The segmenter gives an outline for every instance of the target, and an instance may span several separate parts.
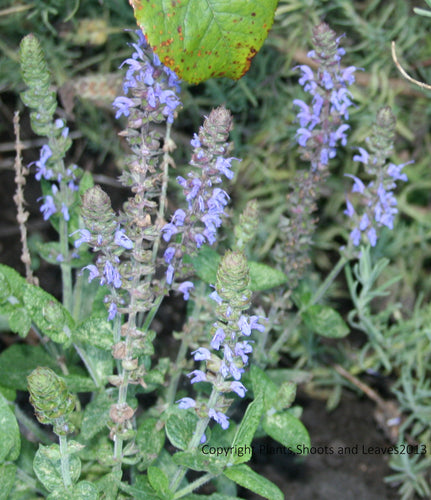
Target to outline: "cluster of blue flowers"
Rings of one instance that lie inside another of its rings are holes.
[[[253,350],[252,343],[249,339],[254,329],[262,333],[265,328],[258,320],[264,319],[257,315],[249,316],[245,314],[241,314],[238,320],[229,322],[227,326],[223,321],[214,322],[212,329],[212,338],[210,345],[213,351],[202,346],[191,353],[195,361],[204,361],[207,367],[206,371],[198,369],[194,370],[187,375],[192,384],[199,382],[210,382],[219,394],[234,392],[240,397],[244,397],[247,389],[240,381],[249,357]],[[206,408],[208,417],[220,424],[223,429],[227,429],[229,425],[229,419],[225,413],[226,406],[223,400],[218,399],[214,407]],[[177,401],[179,407],[183,409],[203,407],[204,406],[188,396]],[[220,306],[226,308],[228,315],[232,309],[220,296],[216,290],[209,295]],[[217,356],[214,351],[221,353],[222,357]]]
[[[137,30],[138,42],[132,44],[135,51],[130,58],[126,59],[120,67],[127,64],[128,68],[123,83],[123,90],[125,95],[130,94],[132,97],[120,96],[113,101],[113,107],[117,109],[115,117],[118,118],[123,115],[137,120],[142,119],[142,110],[137,108],[142,106],[149,121],[160,122],[165,120],[169,123],[173,123],[175,111],[182,104],[178,97],[180,90],[180,81],[175,73],[167,67],[163,65],[157,55],[150,50],[146,50],[148,46],[142,31]]]
[[[199,168],[188,173],[187,180],[179,175],[176,180],[182,188],[188,205],[186,210],[177,209],[173,215],[170,222],[162,228],[163,239],[170,244],[166,249],[164,255],[165,262],[168,266],[166,276],[167,283],[172,284],[176,267],[180,266],[182,257],[185,252],[192,254],[205,243],[211,245],[216,241],[218,229],[221,225],[230,196],[221,188],[217,186],[222,183],[223,176],[229,180],[233,179],[232,162],[235,158],[226,156],[229,144],[224,142],[229,132],[230,114],[223,107],[212,111],[200,131],[200,135],[195,134],[190,144],[194,147],[190,166]],[[188,299],[188,292],[192,285],[189,281],[180,285],[179,291],[185,291],[184,298]],[[174,236],[182,234],[181,242],[176,242]],[[213,131],[216,126],[220,127],[218,131]]]
[[[74,201],[73,193],[79,190],[78,168],[75,164],[65,168],[63,162],[55,161],[52,149],[47,143],[41,147],[40,159],[28,165],[30,166],[34,164],[36,168],[35,178],[39,181],[43,179],[60,183],[64,181],[70,193],[63,192],[60,194],[57,184],[51,184],[51,194],[43,196],[37,201],[43,200],[43,202],[40,208],[44,220],[47,220],[56,213],[61,213],[66,221],[70,221],[69,207]],[[69,141],[69,128],[65,126],[63,120],[57,119],[54,124],[55,129],[59,130],[59,141],[65,142]],[[60,143],[59,148],[61,149]]]
[[[358,246],[365,235],[371,246],[375,246],[377,242],[377,238],[378,234],[377,229],[384,226],[392,230],[394,223],[394,218],[398,211],[397,206],[397,202],[393,191],[396,187],[396,181],[408,181],[407,175],[401,171],[406,164],[396,165],[390,162],[387,167],[381,169],[376,180],[371,181],[366,185],[357,177],[353,175],[345,174],[355,180],[352,189],[352,193],[359,193],[362,197],[362,202],[364,209],[361,215],[356,212],[352,203],[346,198],[347,209],[343,212],[352,220],[353,229],[350,233],[350,238],[354,246]],[[366,167],[370,165],[370,155],[365,149],[359,148],[360,155],[354,155],[353,160],[362,162]]]
[[[354,82],[355,67],[351,66],[344,69],[340,69],[340,61],[345,52],[339,45],[340,37],[337,38],[335,34],[325,23],[321,23],[313,31],[313,44],[315,48],[307,55],[318,63],[317,74],[307,65],[298,66],[302,74],[299,82],[306,92],[312,96],[312,101],[310,105],[299,99],[294,99],[293,104],[300,108],[297,118],[300,126],[296,136],[298,144],[305,149],[304,158],[311,161],[312,169],[323,170],[328,164],[330,159],[335,157],[338,144],[346,145],[347,141],[346,132],[350,126],[342,122],[349,118],[349,109],[353,104],[350,91],[346,87]]]
[[[264,327],[261,321],[265,318],[255,315],[248,315],[245,311],[249,308],[251,301],[251,292],[249,288],[249,273],[247,260],[242,252],[228,252],[222,258],[217,274],[217,280],[214,291],[210,294],[210,298],[216,302],[216,311],[217,321],[213,323],[208,341],[208,345],[199,347],[192,352],[193,360],[205,363],[206,369],[196,369],[187,374],[192,384],[200,382],[207,382],[212,384],[212,392],[208,402],[197,401],[193,398],[187,397],[178,400],[179,407],[183,409],[194,408],[200,416],[204,415],[218,423],[226,430],[229,426],[229,419],[225,414],[230,405],[231,401],[225,398],[224,394],[234,392],[243,399],[247,390],[241,381],[244,368],[248,363],[249,357],[253,350],[250,338],[253,331],[264,332]]]
[[[396,123],[396,119],[389,107],[384,107],[378,110],[376,120],[373,125],[371,136],[367,138],[368,150],[360,147],[359,152],[352,159],[362,163],[366,172],[372,179],[367,185],[361,179],[353,175],[345,174],[353,179],[352,193],[357,193],[361,196],[356,200],[361,207],[358,211],[350,200],[346,200],[347,207],[344,213],[349,217],[351,226],[350,239],[354,246],[359,246],[362,241],[368,242],[371,246],[376,246],[379,228],[384,226],[390,229],[394,227],[394,218],[398,211],[394,190],[397,186],[397,181],[407,182],[407,175],[401,171],[406,164],[396,165],[387,161],[392,152]]]

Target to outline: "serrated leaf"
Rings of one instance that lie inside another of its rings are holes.
[[[264,412],[263,399],[261,396],[257,396],[253,402],[249,404],[242,420],[237,429],[232,445],[234,452],[234,456],[232,462],[235,464],[245,463],[251,459],[252,453],[251,443],[258,427],[263,413]]]
[[[17,459],[20,453],[21,444],[20,435],[18,424],[15,416],[5,397],[0,394],[0,463],[7,460],[12,461]]]
[[[96,397],[87,405],[85,409],[81,427],[81,435],[84,440],[89,440],[107,425],[110,419],[109,416],[109,411],[112,401],[105,392],[96,395]]]
[[[157,429],[158,420],[155,418],[146,418],[138,427],[136,438],[136,444],[139,450],[141,459],[139,465],[139,469],[143,470],[149,466],[158,456],[165,443],[165,433],[163,429]]]
[[[267,479],[255,472],[245,464],[237,465],[228,468],[223,472],[225,476],[232,480],[241,486],[248,489],[269,500],[284,500],[284,496],[280,489],[273,483]]]
[[[303,447],[310,447],[310,438],[308,432],[302,422],[294,416],[286,411],[279,413],[267,413],[263,420],[262,425],[267,434],[291,451],[295,453],[302,454]]]
[[[27,391],[27,377],[33,370],[39,366],[46,366],[56,371],[58,368],[54,360],[46,352],[41,346],[33,346],[26,344],[14,344],[4,350],[0,355],[0,379],[5,387],[20,390]]]
[[[168,417],[165,428],[167,436],[172,445],[181,450],[185,450],[187,448],[196,428],[198,418],[194,412],[174,407],[172,411],[171,415]]]
[[[74,321],[70,314],[53,296],[36,286],[27,284],[23,296],[23,302],[33,321],[41,332],[55,342],[62,344],[70,344],[70,338],[74,325]]]
[[[36,475],[47,490],[51,492],[64,487],[61,471],[61,463],[59,450],[59,446],[56,444],[49,446],[44,446],[40,444],[38,450],[35,455],[33,463],[33,468]],[[79,458],[72,454],[69,458],[69,467],[72,481],[76,482],[79,478],[81,470],[81,463]]]
[[[113,337],[112,323],[107,318],[106,312],[102,315],[94,315],[88,318],[81,323],[74,329],[73,336],[74,341],[83,342],[107,351],[111,351],[112,346],[114,342]]]
[[[181,78],[190,83],[196,84],[212,77],[228,77],[236,80],[240,78],[248,71],[252,59],[260,49],[273,23],[277,0],[261,0],[253,2],[246,0],[183,0],[179,1],[165,0],[130,0],[138,23],[147,37],[148,41],[163,63],[172,69]]]
[[[0,466],[0,500],[7,500],[12,489],[14,485],[15,478],[17,469],[17,466],[13,464],[5,464]]]
[[[332,308],[328,306],[318,304],[314,304],[301,313],[301,315],[307,327],[315,333],[328,338],[342,338],[349,334],[350,331],[347,325],[338,312]]]

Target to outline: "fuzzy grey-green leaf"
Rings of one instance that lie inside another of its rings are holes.
[[[17,459],[20,453],[21,443],[19,428],[16,418],[8,402],[4,396],[0,393],[0,463],[6,461],[4,460],[12,461]]]

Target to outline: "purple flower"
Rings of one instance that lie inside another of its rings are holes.
[[[80,247],[82,243],[90,243],[92,238],[90,231],[86,229],[79,229],[70,234],[70,236],[75,235],[73,234],[79,233],[80,234],[80,238],[75,241],[74,244],[75,248],[79,248]]]
[[[165,250],[164,254],[164,258],[166,263],[169,264],[172,260],[175,255],[175,254],[176,251],[174,247],[169,247]]]
[[[207,360],[211,359],[211,355],[210,351],[207,348],[201,347],[191,353],[196,361],[200,361]]]
[[[166,274],[166,280],[167,284],[171,285],[172,284],[174,275],[175,269],[172,264],[169,264]]]
[[[112,302],[109,307],[108,312],[108,320],[110,320],[114,319],[117,313],[117,305],[113,302]]]
[[[223,342],[225,338],[225,333],[224,331],[220,326],[216,331],[211,342],[211,347],[216,350],[219,350],[220,348],[221,343]]]
[[[91,264],[84,267],[83,270],[85,269],[89,270],[89,277],[88,281],[90,282],[95,278],[99,276],[99,271],[97,267],[95,265]]]
[[[193,399],[189,397],[185,397],[181,399],[175,402],[178,403],[180,409],[185,409],[194,408],[196,405],[196,401]]]
[[[185,301],[189,300],[190,296],[190,290],[192,290],[194,288],[194,284],[193,283],[189,281],[185,281],[178,286],[178,291],[182,293],[183,293],[183,297]]]
[[[206,381],[206,375],[203,371],[199,370],[195,370],[186,375],[188,376],[187,377],[191,378],[190,384],[191,383],[192,384],[200,382]]]
[[[221,425],[222,429],[225,430],[229,427],[229,421],[228,423],[229,418],[223,413],[222,412],[218,412],[215,410],[211,408],[210,410],[209,408],[208,416]]]
[[[244,397],[247,390],[244,385],[241,382],[235,381],[231,383],[231,387],[232,391],[236,393],[242,398]]]
[[[353,156],[353,160],[356,161],[361,162],[366,165],[368,164],[369,156],[369,154],[364,148],[360,147],[358,149],[360,153],[361,154]]]
[[[57,209],[55,205],[54,198],[50,195],[45,195],[47,196],[41,198],[45,201],[44,202],[40,208],[41,213],[43,214],[43,218],[44,220],[48,220],[51,216],[57,212]]]
[[[123,96],[119,96],[117,97],[116,97],[112,104],[114,108],[118,108],[117,109],[115,116],[116,119],[120,118],[123,114],[126,118],[130,115],[130,111],[135,105],[134,101],[131,99]]]
[[[37,172],[35,177],[39,182],[43,176],[47,181],[52,177],[53,173],[51,169],[47,168],[46,163],[48,159],[52,156],[52,151],[49,146],[46,144],[42,146],[40,153],[40,158],[38,161],[34,162],[37,168]]]
[[[127,236],[122,229],[118,229],[115,233],[114,239],[114,243],[117,245],[129,250],[133,248],[133,243]]]

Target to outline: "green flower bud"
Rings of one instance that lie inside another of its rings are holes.
[[[225,107],[221,106],[211,111],[210,115],[206,118],[199,132],[199,138],[202,144],[211,150],[219,143],[223,143],[228,140],[229,133],[233,127],[233,121],[231,113]]]
[[[39,135],[48,135],[53,127],[52,123],[54,114],[57,107],[56,95],[51,89],[50,75],[43,51],[39,42],[35,36],[30,34],[23,39],[20,45],[20,61],[23,80],[28,85],[28,90],[21,94],[23,102],[29,107],[36,110],[30,114],[32,129]]]
[[[248,291],[250,281],[248,264],[243,252],[237,252],[227,251],[221,261],[217,274],[217,278],[216,289],[219,296],[234,308],[237,303],[244,303],[243,295]]]
[[[70,427],[67,423],[67,417],[73,412],[76,402],[76,398],[68,392],[66,384],[64,380],[53,372],[50,368],[42,367],[38,367],[27,377],[31,403],[35,409],[36,416],[39,421],[44,424],[50,424],[55,426],[54,430],[58,435],[72,431]]]
[[[258,215],[258,206],[256,200],[250,200],[247,204],[242,214],[240,215],[239,224],[235,225],[234,229],[235,239],[235,247],[239,250],[243,250],[250,241],[256,237],[257,230],[259,222]]]
[[[95,234],[99,234],[103,236],[111,236],[117,225],[115,213],[112,208],[109,196],[103,191],[101,187],[96,185],[85,192],[82,197],[82,216],[84,220],[85,227]]]

